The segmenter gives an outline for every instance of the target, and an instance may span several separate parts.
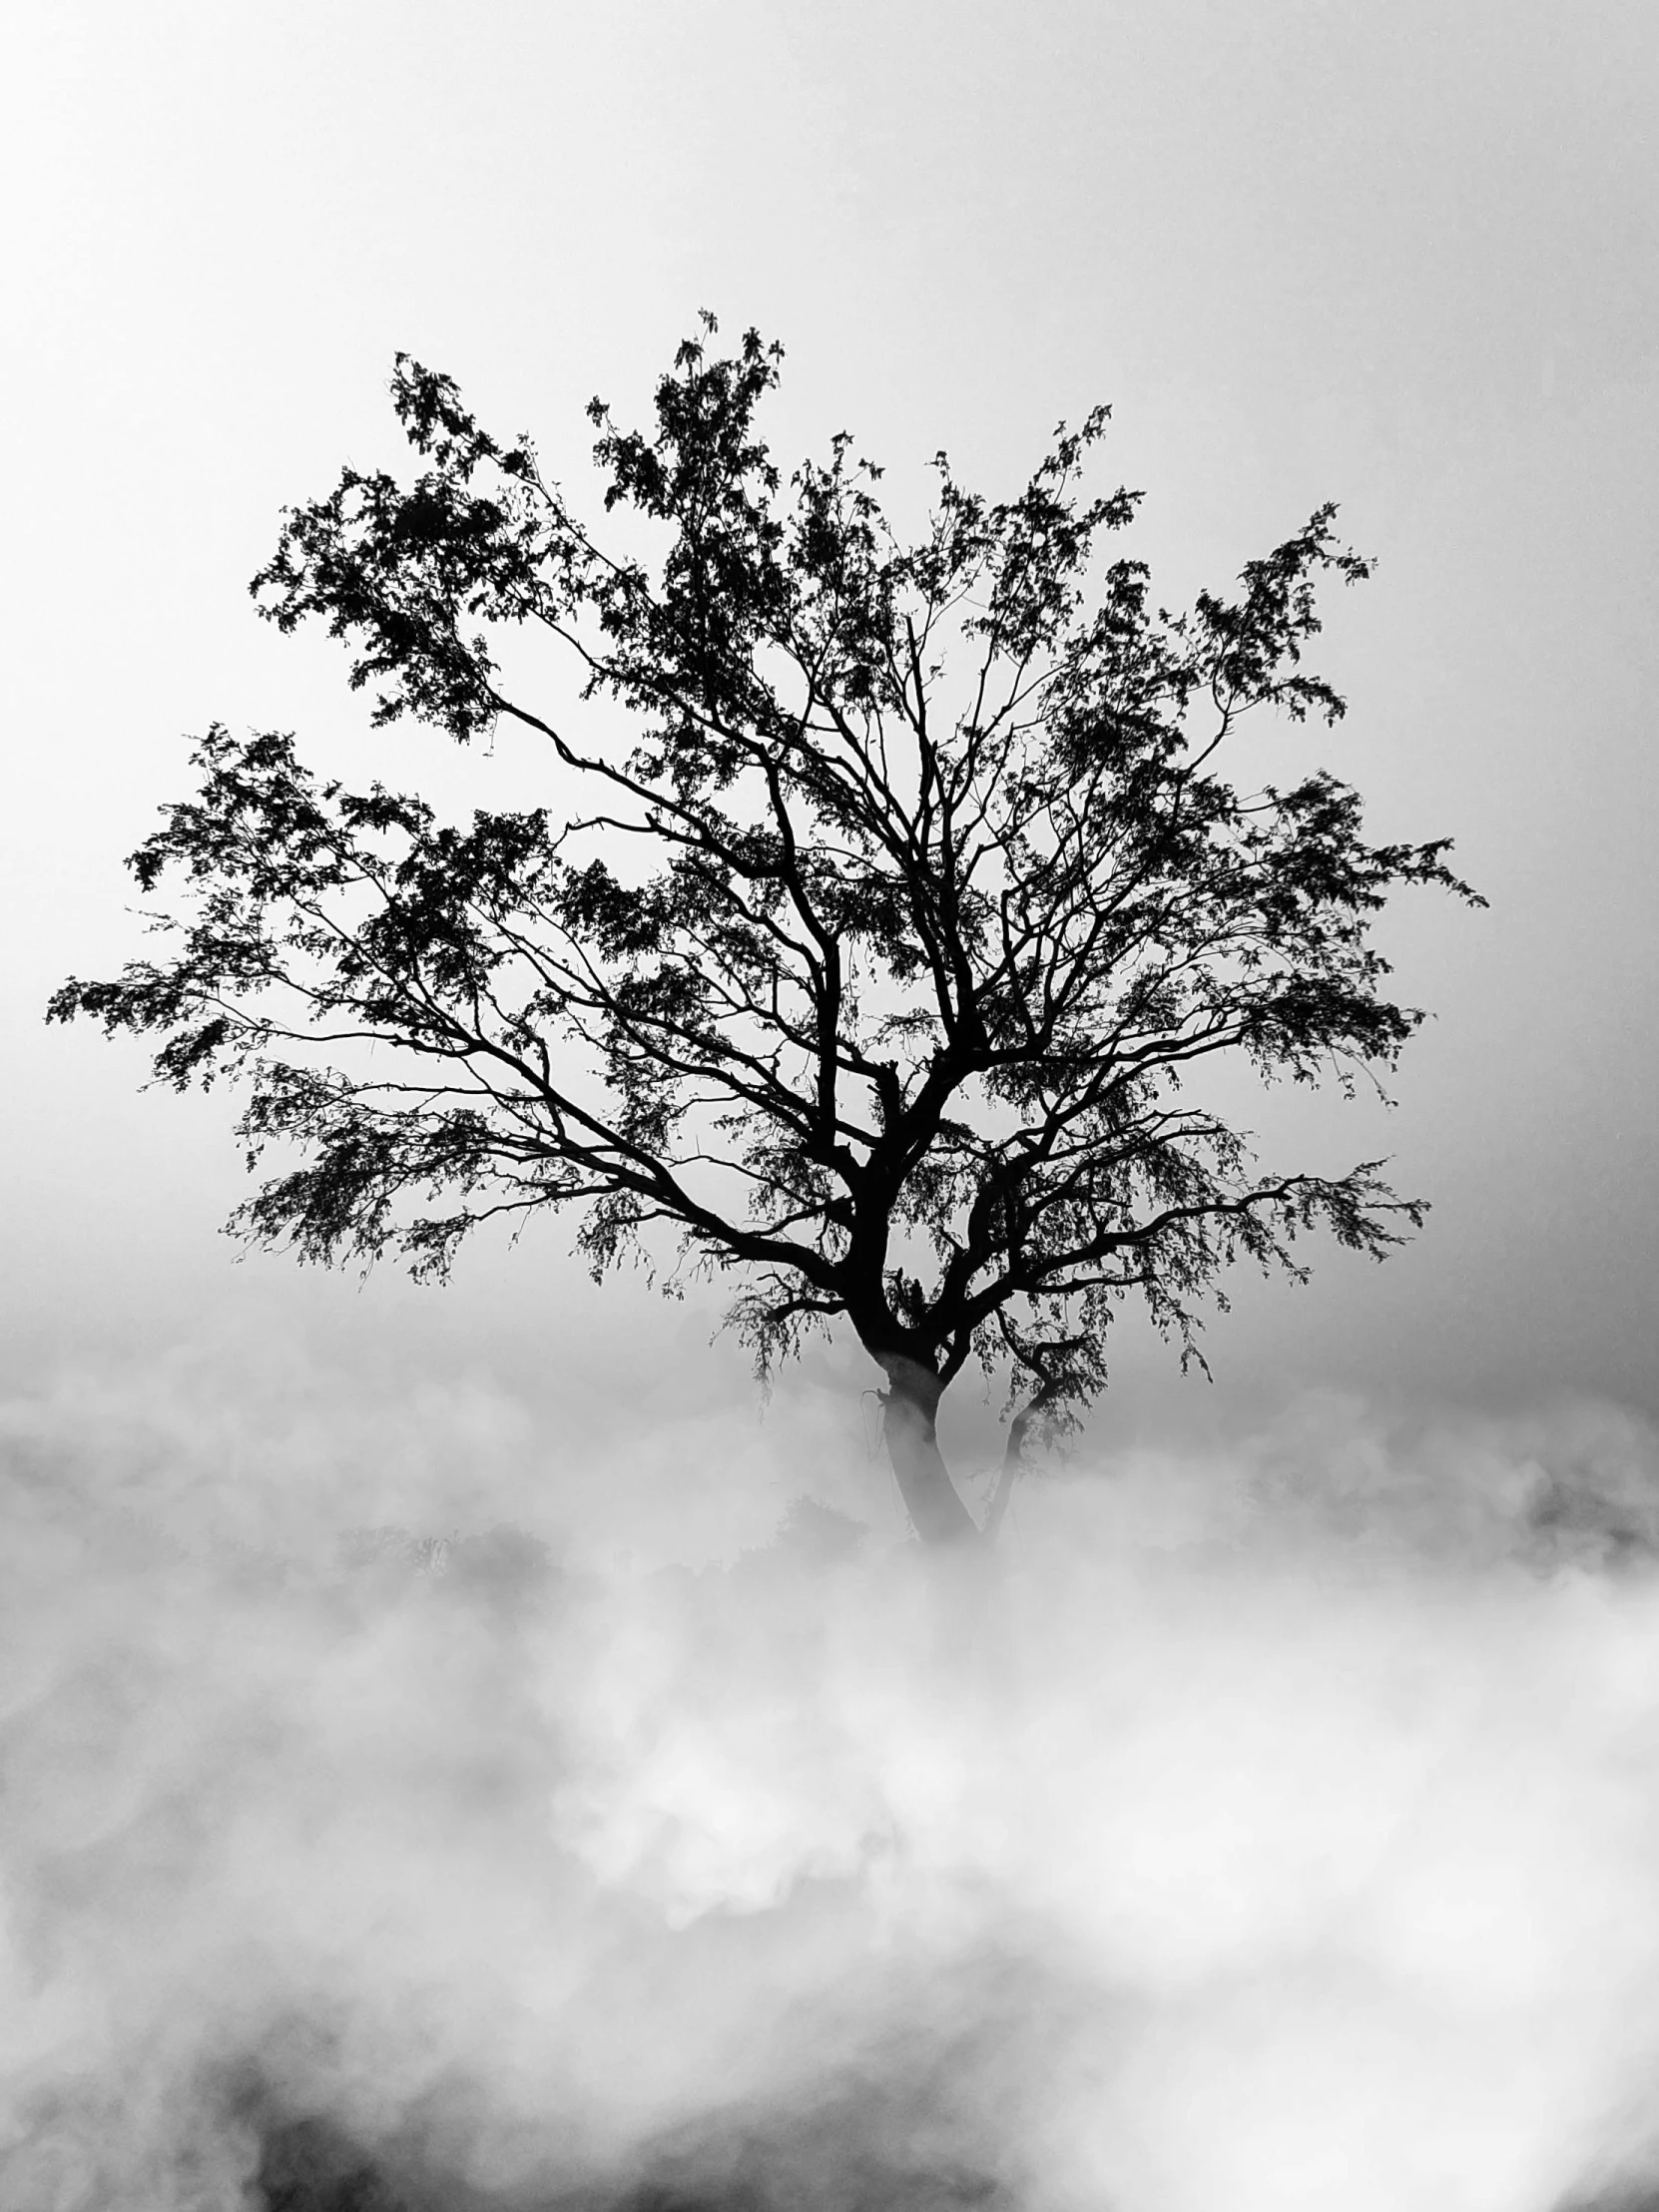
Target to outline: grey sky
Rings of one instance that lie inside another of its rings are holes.
[[[451,370],[488,422],[531,429],[569,489],[582,482],[590,392],[633,412],[700,304],[783,337],[791,355],[774,441],[791,456],[849,426],[902,501],[942,443],[968,480],[1006,489],[1059,417],[1114,402],[1106,469],[1149,493],[1141,538],[1168,598],[1222,581],[1332,496],[1381,574],[1334,611],[1326,660],[1353,709],[1325,755],[1369,795],[1380,831],[1453,835],[1488,916],[1423,896],[1387,924],[1404,991],[1440,1017],[1407,1058],[1393,1120],[1296,1102],[1286,1124],[1333,1165],[1382,1149],[1436,1208],[1420,1244],[1379,1272],[1322,1258],[1313,1292],[1249,1293],[1210,1344],[1224,1395],[1326,1382],[1406,1399],[1590,1391],[1659,1407],[1653,1358],[1659,1171],[1654,1162],[1654,603],[1659,425],[1659,22],[1648,7],[1592,4],[913,5],[298,5],[264,11],[158,3],[15,10],[3,40],[9,529],[5,532],[0,986],[5,1039],[6,1385],[114,1346],[143,1354],[277,1319],[299,1335],[576,1389],[641,1367],[641,1332],[661,1325],[673,1382],[742,1395],[743,1368],[624,1288],[607,1316],[582,1301],[580,1378],[563,1367],[575,1295],[556,1226],[514,1260],[480,1260],[438,1307],[388,1283],[359,1296],[268,1263],[238,1271],[214,1232],[241,1185],[227,1101],[135,1097],[139,1056],[39,1025],[44,996],[68,968],[107,973],[137,942],[117,861],[185,781],[185,736],[209,722],[300,728],[397,778],[411,758],[398,734],[369,741],[333,650],[263,630],[244,595],[283,501],[322,489],[342,459],[390,455],[383,381],[398,346]],[[1126,1325],[1125,1406],[1178,1386]]]

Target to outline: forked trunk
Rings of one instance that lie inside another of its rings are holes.
[[[945,1545],[977,1541],[980,1532],[952,1481],[936,1440],[936,1411],[941,1389],[935,1378],[907,1361],[886,1364],[891,1386],[883,1395],[883,1432],[889,1460],[905,1507],[919,1538],[926,1544]]]

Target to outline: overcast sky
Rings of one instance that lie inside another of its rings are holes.
[[[488,424],[533,430],[555,475],[580,492],[594,390],[634,413],[700,305],[787,342],[774,442],[790,458],[850,427],[902,502],[942,444],[968,481],[1008,492],[1060,416],[1114,403],[1104,469],[1148,493],[1142,538],[1166,600],[1227,579],[1330,497],[1380,573],[1334,611],[1325,659],[1353,709],[1326,757],[1367,794],[1381,834],[1451,835],[1489,914],[1420,894],[1386,925],[1403,995],[1439,1017],[1406,1057],[1393,1116],[1300,1105],[1288,1129],[1325,1166],[1391,1149],[1398,1185],[1435,1205],[1420,1242],[1380,1271],[1327,1256],[1311,1291],[1255,1294],[1211,1334],[1220,1407],[1327,1384],[1401,1404],[1592,1393],[1659,1410],[1653,1351],[1659,1196],[1655,1149],[1655,554],[1659,528],[1659,16],[1640,0],[1274,0],[1015,5],[685,0],[685,4],[104,5],[11,10],[1,53],[7,455],[0,861],[5,1213],[0,1388],[27,1393],[110,1361],[244,1362],[251,1342],[302,1344],[369,1392],[464,1375],[571,1403],[624,1377],[637,1413],[744,1398],[743,1361],[628,1285],[596,1302],[565,1263],[557,1224],[511,1257],[480,1256],[446,1295],[332,1283],[272,1260],[240,1268],[216,1229],[242,1186],[227,1098],[139,1097],[140,1054],[41,1024],[43,1000],[65,972],[111,973],[140,942],[118,861],[186,783],[187,738],[210,722],[296,728],[396,782],[410,758],[399,732],[371,735],[334,649],[261,627],[245,594],[284,502],[324,490],[342,460],[390,457],[385,380],[398,347],[451,371]],[[1186,1384],[1124,1324],[1122,1404],[1143,1421]],[[873,1380],[850,1353],[811,1372],[830,1394]]]

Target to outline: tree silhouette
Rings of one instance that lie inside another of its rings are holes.
[[[965,489],[939,454],[934,508],[915,543],[899,542],[846,435],[784,482],[755,423],[783,355],[754,332],[719,356],[709,315],[658,384],[649,434],[592,405],[606,512],[631,511],[626,545],[580,521],[525,439],[500,444],[477,425],[450,379],[399,355],[391,397],[421,469],[412,484],[347,468],[329,497],[287,511],[277,552],[251,589],[282,632],[314,617],[348,645],[377,726],[411,715],[466,743],[511,724],[543,747],[548,805],[445,822],[421,796],[318,780],[285,735],[209,732],[195,755],[201,783],[130,860],[143,891],[174,879],[164,956],[59,989],[49,1012],[157,1035],[156,1075],[176,1087],[235,1078],[252,1168],[274,1147],[290,1155],[233,1220],[242,1235],[322,1262],[399,1253],[419,1277],[441,1277],[477,1223],[570,1206],[595,1277],[637,1252],[674,1288],[688,1268],[734,1278],[733,1321],[766,1373],[810,1329],[842,1317],[885,1377],[885,1442],[915,1530],[936,1542],[976,1534],[935,1437],[940,1394],[974,1358],[1011,1374],[1009,1448],[993,1526],[1030,1426],[1065,1425],[1103,1384],[1105,1327],[1131,1293],[1190,1358],[1201,1305],[1236,1259],[1302,1274],[1295,1240],[1312,1227],[1381,1258],[1422,1214],[1366,1163],[1341,1176],[1259,1172],[1243,1133],[1198,1094],[1210,1061],[1341,1087],[1389,1067],[1423,1016],[1389,1000],[1369,925],[1395,885],[1432,882],[1473,897],[1444,864],[1449,842],[1368,844],[1357,793],[1328,774],[1240,791],[1225,774],[1251,710],[1336,722],[1344,702],[1304,665],[1320,578],[1361,579],[1368,564],[1335,541],[1333,507],[1181,615],[1154,606],[1144,563],[1095,555],[1134,516],[1138,494],[1083,498],[1078,479],[1108,412],[1062,427],[1019,496],[995,503]],[[580,676],[569,713],[537,710],[501,671],[514,628],[556,640]]]

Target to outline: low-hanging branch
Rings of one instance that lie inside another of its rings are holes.
[[[447,824],[417,795],[318,779],[285,735],[211,729],[195,753],[200,782],[131,860],[146,895],[167,877],[180,893],[154,920],[167,955],[60,989],[49,1011],[157,1036],[156,1076],[178,1087],[233,1078],[251,1167],[290,1154],[235,1218],[242,1234],[322,1262],[400,1254],[420,1277],[441,1277],[478,1223],[568,1206],[596,1277],[628,1253],[737,1278],[731,1316],[766,1373],[810,1329],[843,1317],[887,1377],[887,1439],[911,1519],[929,1539],[974,1531],[936,1447],[938,1397],[972,1358],[1012,1372],[1010,1452],[989,1518],[999,1519],[1027,1430],[1070,1422],[1105,1382],[1105,1327],[1132,1294],[1190,1356],[1201,1306],[1237,1259],[1302,1274],[1296,1240],[1314,1228],[1380,1258],[1423,1215],[1366,1162],[1339,1176],[1259,1173],[1242,1132],[1188,1095],[1212,1059],[1307,1083],[1379,1080],[1424,1017],[1390,1000],[1370,924],[1397,886],[1432,883],[1474,899],[1446,865],[1447,842],[1369,844],[1357,793],[1322,770],[1285,789],[1228,780],[1250,713],[1337,722],[1344,702],[1304,665],[1321,579],[1361,580],[1368,564],[1335,540],[1333,507],[1182,615],[1153,606],[1144,563],[1096,556],[1135,517],[1136,493],[1084,499],[1078,484],[1108,415],[1060,431],[1022,492],[1002,503],[965,490],[939,455],[935,508],[918,540],[899,542],[844,434],[785,482],[755,424],[782,357],[751,331],[732,356],[711,355],[712,317],[657,386],[654,429],[625,432],[594,402],[605,510],[633,509],[661,543],[656,563],[603,549],[522,439],[500,444],[477,425],[450,380],[400,355],[391,396],[420,468],[412,484],[347,469],[327,498],[287,511],[278,549],[252,589],[281,631],[315,618],[346,645],[378,726],[412,715],[463,742],[515,725],[547,753],[549,804]],[[510,630],[540,632],[573,657],[591,738],[519,695],[498,658]]]

